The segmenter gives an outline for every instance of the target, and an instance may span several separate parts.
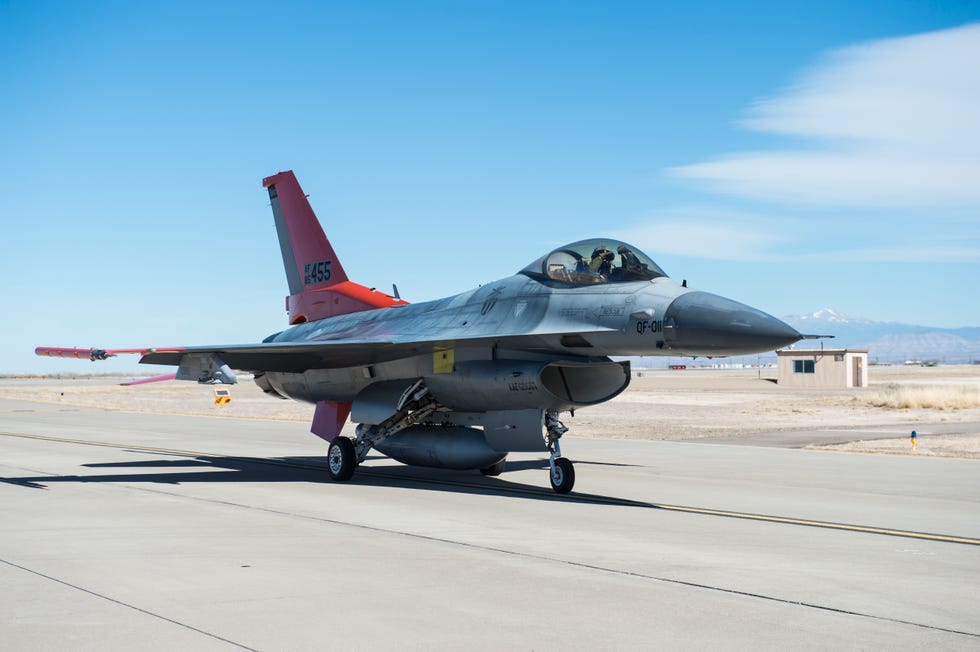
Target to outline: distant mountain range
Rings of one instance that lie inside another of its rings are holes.
[[[890,322],[879,322],[843,314],[832,309],[823,309],[808,315],[783,317],[784,320],[802,333],[811,334],[828,334],[836,336],[831,340],[822,340],[824,348],[856,348],[869,350],[869,360],[881,363],[900,363],[910,360],[966,363],[980,360],[980,327],[969,327],[949,329]],[[809,348],[819,346],[818,342],[804,342],[796,344],[796,348]]]

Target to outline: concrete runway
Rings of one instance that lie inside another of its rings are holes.
[[[299,423],[109,412],[0,400],[0,628],[3,650],[440,649],[590,650],[595,649],[980,649],[980,461],[848,454],[742,445],[563,439],[563,452],[576,462],[577,490],[567,497],[555,496],[548,485],[546,459],[514,454],[503,476],[409,468],[379,457],[371,457],[347,485],[325,481],[324,445]]]

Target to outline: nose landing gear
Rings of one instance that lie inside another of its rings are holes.
[[[548,448],[551,452],[550,459],[550,479],[553,490],[559,494],[569,493],[573,488],[575,480],[574,466],[570,460],[561,456],[559,440],[568,429],[558,418],[558,414],[554,412],[547,412],[545,416],[546,435]]]
[[[551,461],[550,476],[551,485],[554,491],[559,494],[565,494],[571,491],[575,480],[574,466],[570,460],[564,457],[553,457]]]

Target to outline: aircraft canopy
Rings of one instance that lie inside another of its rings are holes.
[[[556,249],[528,265],[520,272],[550,285],[573,287],[602,284],[644,281],[666,276],[665,272],[644,253],[632,246],[617,240],[599,238],[579,241]]]

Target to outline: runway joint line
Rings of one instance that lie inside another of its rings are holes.
[[[107,595],[91,590],[51,576],[38,571],[1,558],[0,562],[9,566],[95,597],[143,614],[178,626],[217,640],[235,647],[252,652],[258,652],[258,650],[236,642],[218,635],[134,605],[111,597]]]

